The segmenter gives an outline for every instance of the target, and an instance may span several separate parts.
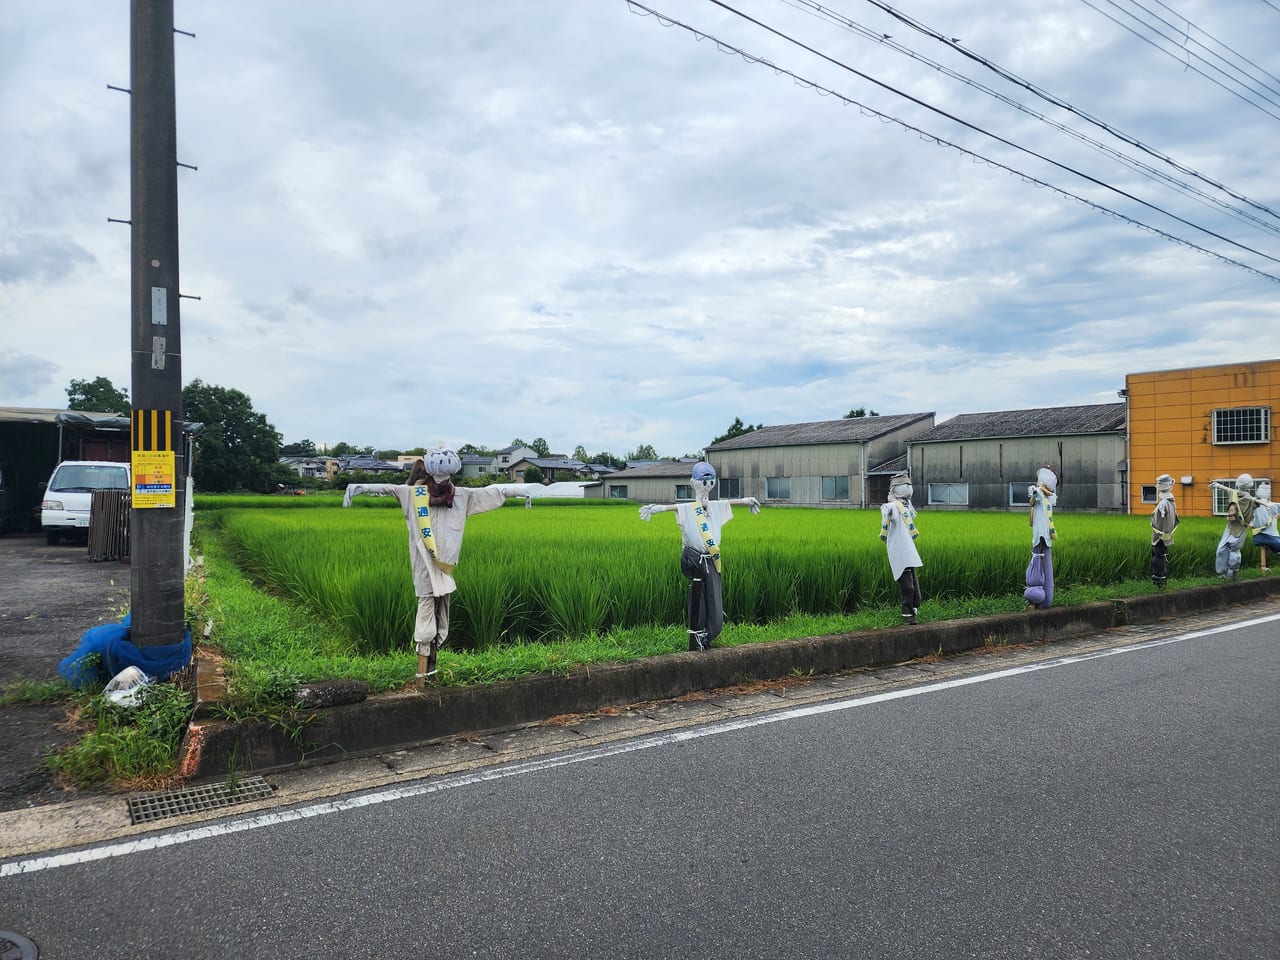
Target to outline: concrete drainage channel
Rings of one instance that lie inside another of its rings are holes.
[[[669,654],[626,663],[586,666],[562,675],[542,675],[485,686],[432,688],[388,693],[349,702],[354,691],[348,690],[332,706],[303,710],[301,737],[265,722],[235,723],[196,716],[182,745],[181,770],[190,781],[229,777],[241,785],[249,780],[241,771],[267,772],[379,753],[466,734],[479,734],[537,724],[556,716],[592,713],[605,708],[668,700],[754,681],[829,674],[905,662],[931,655],[956,654],[986,646],[1042,643],[1071,639],[1123,626],[1147,624],[1266,600],[1280,593],[1280,578],[1263,578],[1048,610],[881,629],[844,634]]]

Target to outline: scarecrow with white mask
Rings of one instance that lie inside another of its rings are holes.
[[[923,601],[916,568],[924,565],[915,544],[918,533],[915,523],[917,512],[911,502],[913,490],[908,473],[898,473],[891,478],[888,499],[881,509],[882,523],[879,536],[886,546],[891,572],[900,589],[902,620],[904,624],[916,624],[918,609]]]
[[[1227,506],[1226,523],[1215,554],[1215,572],[1220,578],[1234,580],[1238,574],[1242,563],[1241,551],[1255,511],[1254,499],[1251,494],[1254,479],[1247,473],[1241,473],[1236,480],[1236,486],[1232,488],[1212,482],[1211,487],[1230,492],[1230,501]]]
[[[566,482],[544,485],[536,483],[499,483],[477,488],[455,486],[451,479],[462,468],[459,456],[451,449],[441,447],[431,451],[413,464],[406,484],[352,484],[347,486],[342,505],[348,508],[354,495],[394,496],[402,510],[408,532],[410,565],[418,606],[413,636],[419,665],[415,677],[424,684],[437,673],[437,653],[448,637],[450,597],[457,587],[453,573],[458,564],[467,517],[502,507],[508,497],[525,497],[527,508],[531,497],[579,497],[584,483]]]
[[[1169,548],[1174,542],[1174,536],[1178,523],[1175,499],[1172,491],[1173,477],[1166,473],[1158,477],[1156,483],[1158,500],[1151,517],[1152,538],[1151,545],[1151,571],[1152,579],[1156,586],[1161,587],[1166,585],[1168,573],[1168,556]]]
[[[1026,572],[1026,588],[1023,595],[1030,605],[1039,609],[1051,608],[1054,590],[1052,547],[1057,535],[1053,512],[1057,502],[1056,489],[1058,476],[1047,464],[1038,469],[1036,483],[1028,488],[1030,510],[1029,521],[1032,531],[1032,557]]]
[[[640,518],[647,522],[654,513],[674,511],[682,536],[681,570],[690,581],[687,613],[690,650],[708,650],[723,628],[723,601],[721,575],[721,530],[733,518],[732,505],[747,505],[752,514],[759,514],[760,504],[755,497],[711,500],[710,495],[717,482],[716,472],[708,462],[698,462],[692,467],[691,478],[695,501],[671,505],[649,504],[639,508]]]

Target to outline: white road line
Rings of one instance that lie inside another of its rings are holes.
[[[410,784],[396,788],[149,837],[71,852],[0,864],[0,877],[9,877],[133,854],[370,806],[457,788],[717,735],[738,730],[907,698],[1215,635],[1280,620],[1280,613],[1265,617],[1084,654],[1066,656],[991,672],[857,697],[797,707],[585,749],[550,757]]]

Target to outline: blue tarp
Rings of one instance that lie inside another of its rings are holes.
[[[185,630],[183,640],[174,644],[141,648],[136,646],[129,640],[131,615],[126,615],[119,623],[102,625],[91,628],[84,633],[77,649],[59,663],[58,672],[76,688],[95,682],[104,684],[122,670],[130,666],[136,666],[153,679],[164,680],[187,666],[191,662],[192,646],[190,632]]]

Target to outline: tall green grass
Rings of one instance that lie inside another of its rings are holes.
[[[687,582],[679,572],[680,537],[672,513],[657,514],[649,523],[640,522],[634,505],[562,506],[556,510],[505,508],[468,519],[451,612],[450,646],[481,649],[512,643],[599,635],[613,630],[683,623]],[[298,509],[288,499],[281,510],[225,505],[216,515],[240,566],[279,594],[290,597],[334,624],[357,651],[369,653],[403,650],[411,640],[416,603],[409,572],[408,535],[400,512],[391,501],[365,500],[366,509]],[[723,572],[727,620],[761,625],[787,616],[847,614],[892,602],[897,593],[879,535],[879,511],[764,510],[756,517],[741,509],[725,530]],[[924,512],[920,516],[921,583],[927,599],[951,601],[985,597],[1020,596],[1030,551],[1030,531],[1024,514]],[[1054,555],[1057,587],[1113,584],[1149,576],[1149,522],[1144,516],[1060,515]],[[1182,523],[1171,555],[1170,576],[1176,579],[1211,572],[1221,520],[1190,517]]]

